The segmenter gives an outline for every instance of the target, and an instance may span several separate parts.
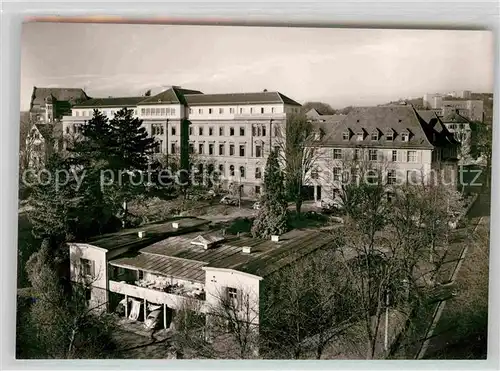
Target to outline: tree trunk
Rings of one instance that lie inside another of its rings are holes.
[[[122,226],[124,228],[126,228],[127,220],[127,211],[128,207],[127,202],[125,199],[123,202],[123,209]]]
[[[324,349],[324,344],[320,342],[320,344],[318,344],[316,351],[316,359],[320,360]]]
[[[300,196],[296,198],[295,203],[296,208],[297,216],[300,216],[301,212],[302,203],[303,203],[301,196]]]
[[[73,358],[72,355],[74,342],[76,335],[76,329],[73,329],[70,338],[70,342],[68,347],[67,358],[67,359],[71,359]]]

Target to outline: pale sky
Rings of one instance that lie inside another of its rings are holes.
[[[163,25],[89,24],[54,23],[27,23],[23,27],[21,59],[21,109],[27,111],[33,86],[44,87],[82,87],[91,97],[124,96],[141,95],[150,88],[155,92],[163,86],[177,85],[210,93],[251,92],[264,90],[278,91],[302,103],[306,101],[322,101],[338,108],[350,105],[367,105],[383,103],[405,97],[421,96],[425,93],[471,90],[475,92],[493,92],[493,35],[486,31],[401,30],[295,28]]]

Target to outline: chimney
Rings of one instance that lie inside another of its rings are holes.
[[[138,233],[138,237],[140,238],[144,238],[146,235],[146,231],[139,231]]]
[[[279,235],[272,235],[271,237],[271,241],[275,242],[279,242]]]
[[[246,254],[250,254],[251,252],[251,247],[247,246],[243,246],[245,247],[242,247],[242,253]]]
[[[179,227],[179,222],[172,222],[172,226],[174,229],[178,229]]]

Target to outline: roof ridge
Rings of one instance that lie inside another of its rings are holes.
[[[417,120],[422,131],[423,131],[425,140],[427,141],[427,143],[433,147],[435,147],[435,145],[431,142],[423,125],[423,122],[425,122],[425,125],[430,125],[418,115],[417,111],[413,105],[410,105],[413,114]],[[434,128],[430,128],[433,130],[434,130]]]

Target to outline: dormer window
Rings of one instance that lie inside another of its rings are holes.
[[[371,140],[374,141],[378,141],[379,139],[379,134],[378,130],[374,131],[373,131],[371,135]]]
[[[206,250],[215,247],[216,244],[224,240],[224,237],[212,235],[208,235],[204,236],[199,235],[191,241],[191,244],[194,245],[203,247]]]
[[[389,141],[393,141],[394,139],[394,132],[391,130],[389,130],[386,134],[386,140]]]
[[[343,131],[342,137],[344,141],[348,141],[350,139],[350,135],[349,131],[345,131],[344,133]]]
[[[364,134],[363,132],[359,132],[355,135],[357,135],[357,141],[363,141],[364,139]]]
[[[408,132],[405,132],[401,133],[401,140],[404,142],[408,142],[409,140],[409,134]]]

